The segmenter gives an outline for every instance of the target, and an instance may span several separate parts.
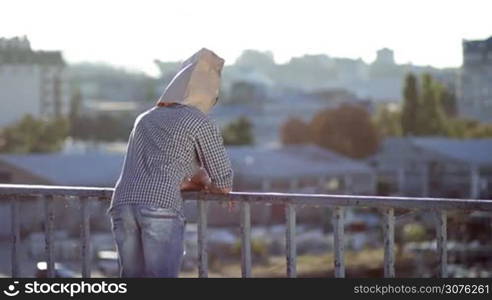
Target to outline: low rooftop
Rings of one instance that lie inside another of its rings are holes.
[[[360,173],[367,174],[372,172],[370,168],[364,164],[315,146],[307,146],[303,145],[272,149],[249,146],[243,146],[227,147],[236,174],[246,177],[258,179],[273,178],[313,177],[340,174]],[[115,184],[121,170],[124,159],[124,152],[111,152],[103,147],[87,152],[38,154],[0,154],[0,161],[48,181],[53,184],[64,185],[111,186]]]
[[[440,137],[411,137],[409,138],[388,138],[384,140],[379,151],[371,160],[385,157],[388,158],[390,157],[404,159],[422,152],[425,152],[437,158],[452,160],[463,163],[481,165],[492,165],[492,139],[456,139]]]

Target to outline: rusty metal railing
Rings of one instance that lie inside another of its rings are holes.
[[[383,215],[384,259],[384,277],[395,277],[394,231],[395,223],[394,208],[433,210],[436,214],[437,255],[439,263],[438,277],[447,277],[447,211],[464,210],[492,211],[492,200],[394,197],[346,195],[279,193],[235,192],[225,195],[218,195],[192,192],[183,194],[185,200],[198,200],[198,277],[208,277],[207,236],[207,205],[209,201],[235,201],[240,202],[241,261],[242,277],[252,276],[251,239],[251,215],[250,204],[255,203],[285,204],[286,228],[286,276],[296,278],[296,206],[328,206],[333,208],[334,268],[335,277],[345,277],[344,246],[344,207],[364,207],[381,209]],[[55,274],[55,265],[53,231],[54,225],[54,207],[56,200],[62,197],[76,197],[80,203],[80,217],[81,227],[80,240],[82,277],[91,277],[90,252],[90,230],[88,201],[92,199],[110,200],[113,188],[104,188],[57,186],[20,185],[0,184],[0,200],[10,200],[11,210],[11,230],[12,236],[11,273],[12,277],[19,277],[20,218],[19,211],[19,203],[25,196],[42,198],[45,204],[45,245],[48,276],[52,278]]]

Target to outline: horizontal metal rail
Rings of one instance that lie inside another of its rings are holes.
[[[436,231],[438,266],[437,276],[447,277],[447,232],[446,211],[458,210],[465,211],[492,211],[492,200],[415,197],[397,197],[375,196],[320,194],[278,193],[234,192],[224,195],[211,194],[200,192],[185,192],[182,197],[186,200],[198,200],[198,268],[200,277],[208,277],[207,232],[207,201],[234,201],[241,202],[241,267],[243,277],[250,277],[252,269],[251,242],[251,220],[250,203],[284,204],[286,209],[286,262],[287,276],[296,277],[296,245],[295,240],[296,230],[296,206],[329,206],[333,208],[334,270],[336,277],[345,277],[344,248],[344,207],[372,207],[381,209],[383,218],[384,277],[395,277],[394,232],[395,221],[394,208],[434,210],[437,214]],[[73,197],[80,200],[81,237],[81,268],[83,277],[91,277],[90,232],[90,216],[88,205],[89,199],[110,200],[114,188],[31,185],[0,184],[0,200],[10,201],[11,213],[12,251],[11,255],[12,277],[17,277],[21,272],[19,268],[20,228],[19,207],[25,199],[43,199],[45,204],[45,245],[48,277],[56,276],[53,233],[56,221],[54,217],[54,206],[58,200]]]
[[[424,208],[431,209],[454,210],[471,210],[492,211],[492,200],[419,197],[368,196],[354,195],[320,194],[278,193],[242,192],[233,192],[223,195],[193,192],[184,192],[183,196],[185,200],[194,200],[199,198],[208,201],[235,201],[256,202],[285,204],[289,203],[294,204],[328,206],[376,207],[404,208],[409,209],[420,209]],[[50,196],[64,196],[93,197],[104,200],[110,199],[114,188],[87,187],[65,186],[32,185],[0,184],[0,198],[11,196],[35,196],[39,195]]]

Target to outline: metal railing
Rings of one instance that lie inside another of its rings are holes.
[[[447,211],[458,210],[467,210],[492,211],[492,200],[394,197],[315,194],[237,192],[224,195],[218,195],[192,192],[183,194],[185,200],[198,200],[198,276],[208,277],[207,240],[207,205],[209,201],[235,201],[240,203],[241,261],[242,277],[250,277],[252,268],[251,245],[251,215],[250,204],[256,203],[284,204],[286,220],[286,273],[288,277],[296,277],[296,245],[295,241],[296,225],[296,206],[326,206],[333,207],[334,269],[334,277],[345,277],[344,246],[344,207],[357,207],[378,208],[382,210],[383,217],[384,255],[384,277],[395,277],[395,244],[394,240],[395,228],[394,208],[434,210],[436,214],[437,255],[439,263],[439,277],[447,277]],[[11,227],[12,241],[11,263],[12,277],[19,277],[20,224],[19,203],[26,196],[43,198],[45,205],[45,245],[48,277],[55,277],[54,241],[53,237],[55,200],[61,197],[77,197],[80,202],[80,215],[81,229],[80,240],[82,277],[91,277],[90,240],[90,231],[88,199],[110,200],[113,188],[21,185],[0,184],[0,200],[10,200],[11,208]]]

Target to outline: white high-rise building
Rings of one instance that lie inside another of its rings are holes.
[[[461,116],[486,122],[492,122],[492,36],[485,40],[463,41],[463,64],[461,76],[458,100],[458,111]]]
[[[395,65],[394,55],[394,51],[388,48],[382,48],[377,51],[377,57],[374,63],[379,64],[391,65]]]
[[[29,42],[26,37],[15,37],[10,39],[4,38],[0,38],[0,127],[10,124],[21,119],[24,115],[29,114],[36,117],[48,117],[61,116],[66,112],[68,99],[64,88],[65,84],[64,71],[65,64],[60,51],[36,51],[32,50]]]

